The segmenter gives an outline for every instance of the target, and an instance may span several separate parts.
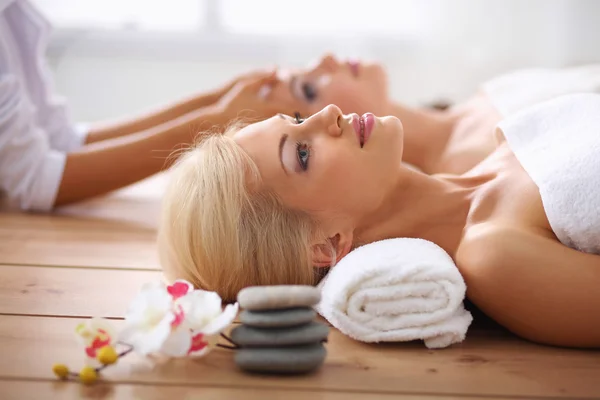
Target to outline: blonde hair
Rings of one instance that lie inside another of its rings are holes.
[[[217,292],[225,301],[234,301],[241,288],[254,285],[295,284],[316,284],[316,276],[311,260],[310,242],[316,232],[316,222],[305,212],[286,208],[274,193],[263,187],[257,165],[230,136],[236,128],[224,134],[208,136],[180,158],[172,168],[172,178],[164,196],[158,239],[160,261],[168,280],[185,279],[193,283],[195,287]]]

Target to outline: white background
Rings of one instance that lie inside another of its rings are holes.
[[[74,118],[83,122],[118,117],[146,109],[189,94],[212,88],[242,72],[269,65],[302,66],[316,59],[326,50],[342,57],[354,56],[381,61],[387,66],[393,98],[411,104],[420,104],[439,99],[458,101],[473,93],[479,83],[498,74],[518,68],[533,67],[555,67],[600,62],[600,0],[223,0],[32,0],[53,23],[55,29],[48,55],[55,77],[57,90],[68,98]]]

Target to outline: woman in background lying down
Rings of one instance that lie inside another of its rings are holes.
[[[164,201],[159,238],[160,259],[168,279],[185,278],[201,288],[217,292],[225,299],[234,300],[239,290],[249,285],[295,284],[316,284],[319,269],[332,266],[354,248],[386,238],[403,237],[423,238],[440,246],[453,258],[467,285],[467,295],[473,303],[498,322],[520,336],[540,343],[578,347],[600,347],[600,255],[600,219],[600,196],[592,190],[600,191],[600,134],[600,94],[583,94],[558,97],[506,118],[494,129],[492,153],[462,174],[427,174],[404,165],[405,135],[400,118],[345,114],[332,104],[306,119],[283,115],[204,139],[177,162]]]

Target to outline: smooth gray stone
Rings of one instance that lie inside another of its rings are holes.
[[[239,292],[237,298],[240,306],[245,309],[252,310],[266,310],[313,306],[319,302],[321,298],[319,290],[315,287],[303,285],[275,285],[273,286],[260,286],[246,287]]]
[[[271,328],[296,326],[309,323],[316,318],[316,312],[311,308],[306,307],[302,308],[294,308],[277,310],[257,311],[243,310],[240,314],[240,319],[243,324],[254,327],[267,327]]]
[[[235,327],[231,332],[231,339],[240,346],[245,347],[271,347],[290,346],[315,343],[326,339],[329,332],[329,327],[323,323],[314,321],[310,323],[296,327],[280,328],[259,328],[242,325]]]
[[[295,374],[306,373],[314,370],[324,363],[327,353],[325,348],[321,343],[300,346],[277,348],[244,348],[236,350],[234,360],[237,366],[246,371],[263,373],[286,374]]]

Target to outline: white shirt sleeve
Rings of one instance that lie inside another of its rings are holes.
[[[61,180],[66,160],[66,153],[54,149],[50,146],[48,133],[35,123],[34,112],[34,107],[25,94],[24,89],[17,78],[12,74],[0,74],[0,190],[5,192],[10,203],[15,203],[23,210],[49,211],[53,206]]]
[[[49,139],[50,148],[67,152],[80,148],[85,142],[88,130],[85,125],[73,125],[64,99],[56,94],[52,77],[45,55],[46,45],[50,38],[51,27],[45,17],[28,2],[17,2],[3,14],[10,23],[10,32],[3,32],[9,36],[13,46],[8,45],[8,49],[18,47],[20,56],[22,60],[22,72],[26,77],[29,98],[36,107],[35,117],[39,126],[43,127]],[[14,50],[9,50],[14,58]]]
[[[82,147],[84,144],[89,130],[86,124],[73,124],[68,116],[67,109],[60,97],[51,97],[52,82],[48,78],[42,87],[46,89],[47,93],[36,105],[39,125],[44,127],[49,139],[50,147],[54,149],[67,152],[76,150]]]

